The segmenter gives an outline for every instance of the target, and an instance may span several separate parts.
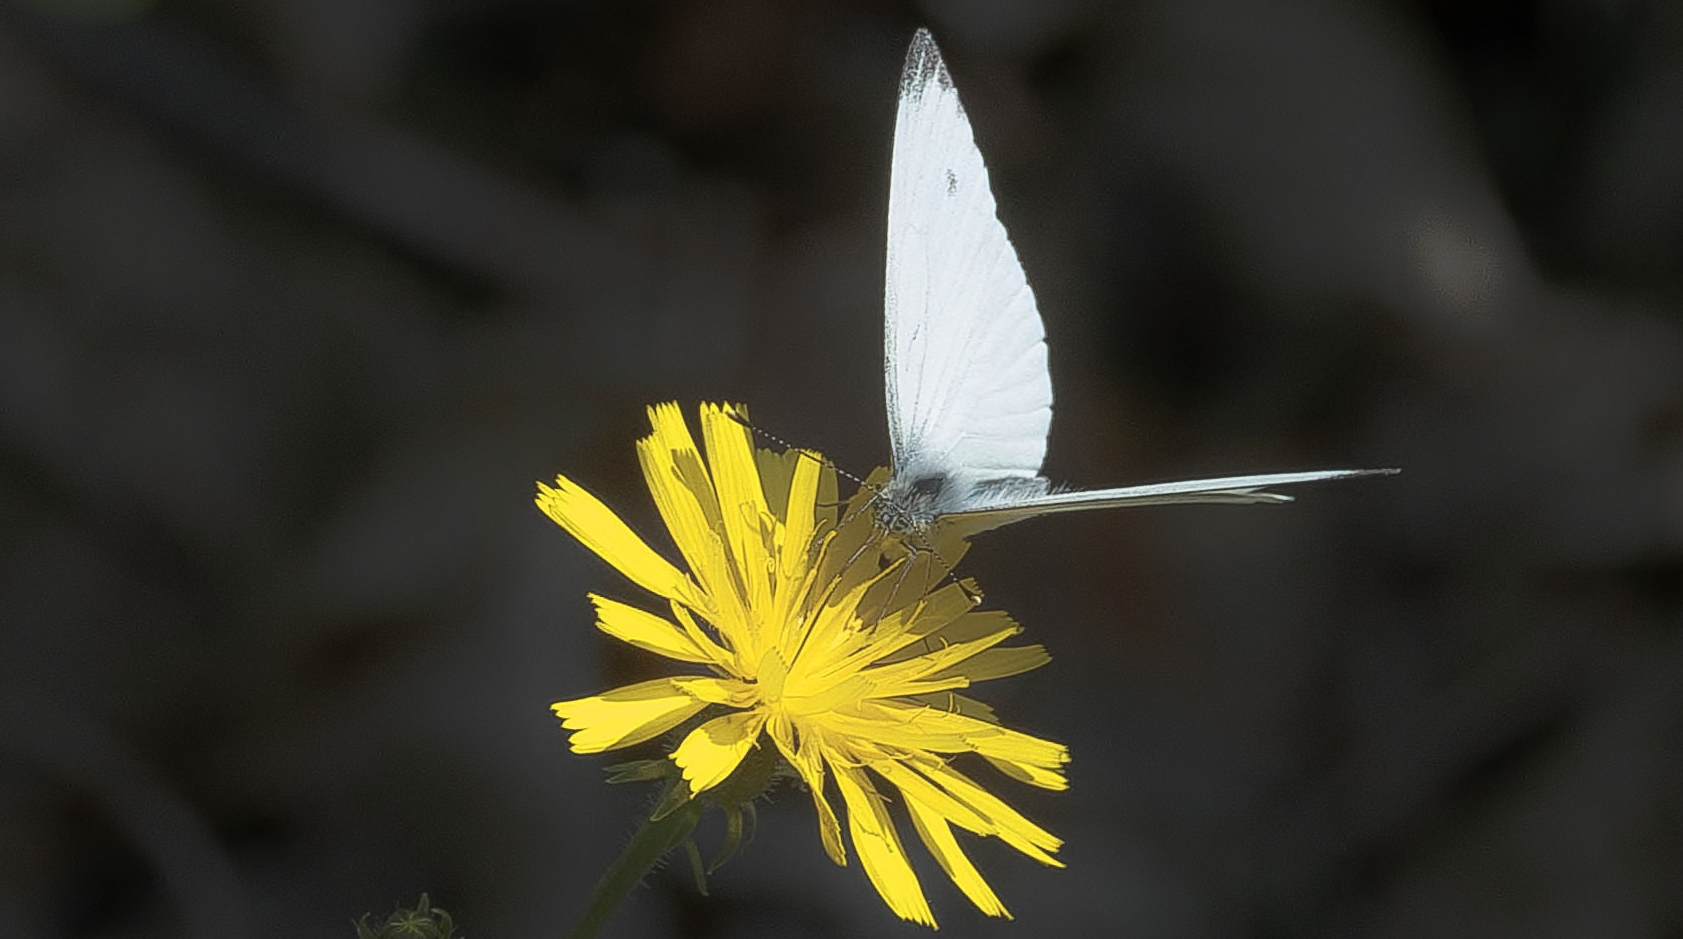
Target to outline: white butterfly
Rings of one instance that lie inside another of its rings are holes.
[[[952,80],[928,31],[919,29],[912,43],[902,76],[892,160],[888,223],[885,311],[885,370],[888,422],[893,452],[892,476],[877,498],[877,523],[892,531],[923,534],[940,524],[967,535],[1039,515],[1116,506],[1176,503],[1255,503],[1291,500],[1264,488],[1396,470],[1335,470],[1216,478],[1087,491],[1054,492],[1041,474],[1053,402],[1043,325],[1021,265],[997,214],[986,170]]]

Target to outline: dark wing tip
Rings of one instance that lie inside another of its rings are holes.
[[[951,89],[952,82],[938,48],[929,30],[921,27],[916,32],[907,53],[902,77],[900,93],[902,98],[920,98],[931,82],[937,82],[942,89]]]

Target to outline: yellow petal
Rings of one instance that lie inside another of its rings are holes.
[[[1048,788],[1064,788],[1059,768],[1069,762],[1068,748],[1063,745],[961,714],[890,699],[873,699],[860,702],[853,713],[826,716],[826,721],[839,731],[853,734],[885,745],[947,753],[970,750],[987,757],[1051,771],[1060,782]]]
[[[986,915],[1012,919],[1008,911],[959,846],[945,818],[933,808],[907,793],[905,803],[920,839],[952,881]]]
[[[801,451],[791,451],[795,458],[791,469],[779,546],[777,597],[774,609],[775,622],[783,624],[777,640],[782,648],[793,650],[803,625],[804,613],[801,606],[812,578],[811,566],[813,543],[817,533],[816,499],[821,473],[829,469],[817,455]]]
[[[984,755],[984,759],[1005,775],[1022,782],[1041,788],[1056,791],[1062,791],[1068,789],[1068,781],[1060,770],[1048,768],[1037,764],[1014,762]]]
[[[861,510],[868,499],[874,497],[874,491],[862,486],[842,509],[839,521],[832,526],[833,538],[819,565],[818,582],[826,584],[839,578],[838,593],[845,593],[862,580],[867,579],[879,566],[885,544],[870,512]],[[880,470],[866,479],[868,484],[880,486],[876,480],[887,481],[887,470]],[[821,487],[820,504],[828,497]],[[824,514],[833,516],[833,510]]]
[[[637,584],[659,595],[695,606],[700,606],[700,599],[692,582],[679,570],[655,552],[601,502],[563,476],[557,476],[555,489],[539,482],[536,505],[584,545]]]
[[[971,677],[965,662],[1009,637],[1012,632],[1002,631],[978,639],[941,646],[920,655],[888,664],[865,669],[860,673],[876,685],[873,695],[885,697],[916,693],[910,690],[898,690],[903,684],[937,676],[957,676],[967,679]],[[925,692],[936,689],[924,688],[917,690]],[[964,687],[960,684],[950,687]]]
[[[860,676],[854,675],[833,684],[813,683],[804,682],[793,688],[786,688],[783,704],[786,709],[793,714],[805,717],[820,717],[828,721],[829,713],[840,707],[856,703],[871,692],[872,686],[870,681]]]
[[[771,506],[775,512],[787,505],[793,473],[803,451],[791,449],[779,452],[756,447],[754,452],[756,465],[767,504]],[[727,411],[734,410],[728,405]],[[787,519],[780,515],[780,519]]]
[[[740,669],[734,649],[718,644],[706,631],[702,629],[688,609],[679,603],[673,602],[670,606],[674,617],[692,642],[709,653],[712,659],[730,672],[740,674]],[[720,633],[721,638],[729,639],[724,634]]]
[[[637,744],[664,733],[700,711],[707,704],[678,689],[669,679],[657,679],[616,689],[603,694],[554,704],[551,710],[563,720],[563,728],[575,731],[568,740],[574,752],[591,753]]]
[[[839,521],[838,510],[840,503],[838,475],[833,465],[819,454],[811,454],[823,462],[823,470],[820,475],[817,495],[814,504],[818,532],[835,528]],[[881,468],[881,479],[887,480],[886,468]]]
[[[1035,645],[990,649],[979,653],[944,671],[931,674],[930,678],[937,679],[953,674],[960,674],[974,682],[997,679],[1025,673],[1048,663],[1052,659],[1043,646]]]
[[[713,481],[676,404],[666,403],[648,409],[653,433],[638,441],[637,451],[646,482],[660,514],[698,584],[711,602],[711,607],[701,607],[722,630],[743,619],[741,599],[722,539],[724,529]]]
[[[705,529],[717,530],[721,521],[714,484],[681,412],[676,403],[668,402],[649,407],[648,412],[652,433],[641,441],[657,456],[680,485],[696,499],[696,507],[703,513]]]
[[[1062,791],[1069,786],[1060,768],[1070,760],[1067,746],[999,726],[995,735],[984,737],[978,736],[973,750],[996,765],[1004,763],[1012,764],[1020,773],[1011,773],[1014,777],[1042,788]]]
[[[897,558],[901,568],[893,581],[882,585],[865,599],[861,606],[874,622],[901,610],[916,607],[924,597],[937,590],[948,578],[951,568],[944,559],[926,550],[917,550],[906,552],[895,536],[878,533],[875,538],[884,554],[890,558]]]
[[[944,728],[934,722],[934,718],[924,716],[945,713],[929,707],[898,719],[875,707],[885,702],[870,701],[854,708],[854,714],[835,711],[812,715],[814,719],[839,738],[870,742],[886,747],[951,754],[973,750],[973,741],[967,735],[952,728]]]
[[[846,806],[850,837],[868,877],[893,912],[903,919],[933,927],[936,923],[881,796],[861,769],[831,761],[831,765]]]
[[[678,463],[687,456],[699,465],[699,454],[675,452],[665,448],[659,438],[652,436],[638,440],[637,452],[645,480],[657,509],[671,537],[691,569],[701,576],[708,570],[715,553],[712,544],[717,537],[707,513],[699,502],[697,493],[686,485]],[[711,586],[703,580],[703,585],[711,590]]]
[[[786,761],[798,771],[812,796],[819,825],[821,842],[826,853],[836,865],[846,866],[846,853],[841,839],[839,822],[824,793],[825,776],[821,754],[821,739],[816,728],[797,728],[785,717],[780,714],[768,722],[768,733],[776,743]],[[794,739],[797,732],[799,736],[798,741]]]
[[[1011,635],[1021,632],[1021,628],[1004,610],[971,610],[950,622],[931,637],[936,640],[953,643],[970,641],[977,638],[1002,632]]]
[[[915,799],[954,823],[970,831],[984,835],[997,834],[997,827],[974,809],[940,788],[902,762],[891,758],[870,761],[872,768],[900,790],[907,800]]]
[[[949,639],[945,630],[975,606],[976,602],[957,584],[948,584],[915,604],[881,618],[869,644],[855,655],[855,667],[876,663],[904,660],[941,646],[942,639]],[[1010,624],[1012,631],[1017,631],[1017,624]],[[977,638],[966,633],[963,639]]]
[[[803,567],[810,556],[811,537],[822,528],[826,528],[821,513],[821,491],[827,482],[834,487],[835,468],[820,454],[807,450],[793,451],[793,462],[783,518],[793,536],[790,540],[784,561],[788,570]]]
[[[948,691],[933,694],[910,696],[909,700],[934,708],[960,714],[996,725],[1001,723],[993,709],[983,702],[971,697]]]
[[[747,708],[756,703],[759,697],[757,690],[752,684],[737,679],[708,676],[681,676],[668,679],[674,687],[704,703],[724,705],[735,708]]]
[[[826,588],[829,592],[823,606],[811,615],[795,661],[791,663],[791,679],[797,686],[808,684],[821,685],[843,672],[854,671],[852,653],[870,642],[872,634],[862,629],[858,611],[861,599],[884,579],[895,576],[896,568],[888,567],[867,578],[841,577]],[[844,592],[843,587],[850,580],[858,581]]]
[[[1033,823],[993,794],[941,761],[931,759],[914,761],[913,766],[927,778],[989,821],[1000,838],[1011,846],[1046,865],[1060,867],[1065,866],[1049,854],[1061,848],[1061,840]]]
[[[766,541],[762,534],[762,519],[769,519],[770,512],[760,480],[749,429],[718,407],[704,404],[701,409],[702,430],[731,556],[744,588],[747,609],[769,613],[771,604],[770,579],[774,559],[768,555]]]
[[[692,792],[703,792],[726,780],[754,745],[767,716],[763,710],[731,713],[708,721],[690,732],[671,756],[682,770]]]
[[[715,661],[681,628],[665,618],[632,606],[591,593],[589,597],[597,609],[597,627],[605,633],[627,643],[676,660],[699,663],[711,663]]]

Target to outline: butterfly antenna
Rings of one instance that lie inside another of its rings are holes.
[[[859,477],[836,465],[833,461],[819,456],[809,449],[798,447],[786,440],[755,425],[744,415],[734,407],[726,407],[725,411],[728,417],[745,427],[755,434],[786,450],[794,450],[808,458],[817,459],[831,467],[835,472],[858,485],[876,492],[877,488]]]

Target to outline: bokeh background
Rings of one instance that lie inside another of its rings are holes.
[[[890,138],[899,65],[914,28],[933,27],[968,103],[1002,209],[1047,319],[1057,400],[1048,473],[1089,487],[1215,473],[1400,465],[1402,476],[1304,489],[1290,507],[1168,507],[1033,522],[983,537],[965,566],[1056,660],[985,693],[1011,723],[1073,746],[1072,789],[1051,795],[999,779],[999,791],[1065,839],[1068,870],[1046,870],[995,843],[968,842],[1019,921],[987,922],[917,853],[945,935],[1677,937],[1683,926],[1683,6],[1661,0],[925,0],[232,0],[8,0],[0,6],[0,934],[23,937],[349,937],[350,919],[432,894],[473,939],[561,936],[648,798],[600,781],[605,759],[570,756],[546,705],[649,673],[656,665],[593,632],[585,590],[634,592],[532,508],[533,482],[564,470],[655,535],[632,449],[651,401],[746,400],[763,427],[859,471],[884,461],[879,301]],[[762,808],[758,838],[698,896],[682,865],[657,873],[612,922],[613,937],[918,936],[879,903],[860,871],[825,861],[805,796],[787,790]]]

